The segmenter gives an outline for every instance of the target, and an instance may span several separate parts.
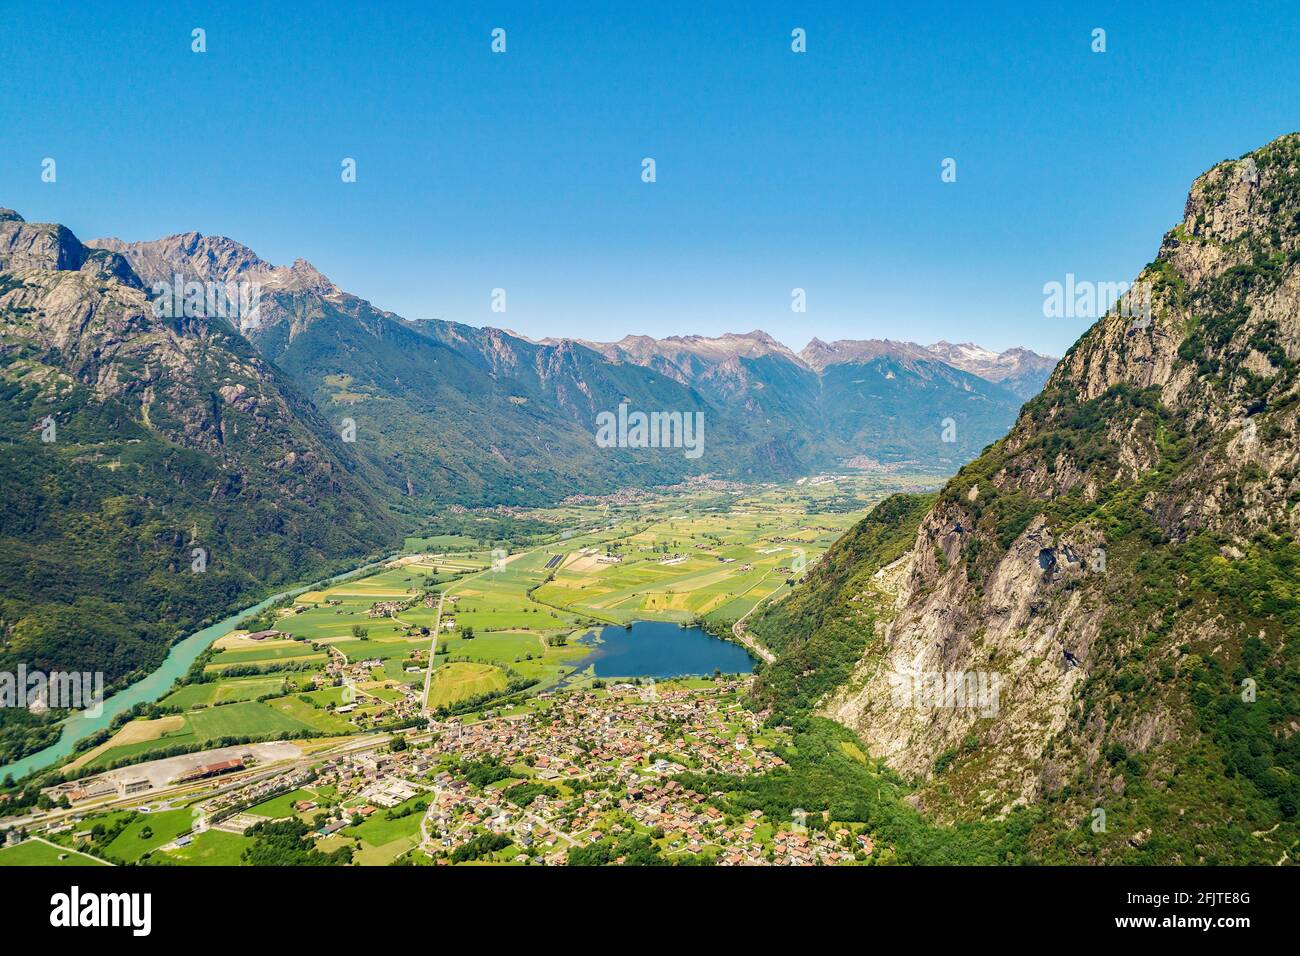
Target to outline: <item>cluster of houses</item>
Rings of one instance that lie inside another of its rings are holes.
[[[768,749],[754,746],[751,740],[763,718],[730,700],[724,709],[718,701],[740,685],[730,680],[706,691],[673,690],[656,693],[653,700],[643,700],[644,688],[628,684],[614,684],[606,698],[589,692],[568,694],[561,705],[541,714],[530,714],[464,726],[454,721],[445,726],[439,749],[471,759],[494,758],[508,764],[525,763],[533,767],[539,780],[552,781],[604,772],[616,775],[649,762],[651,772],[677,773],[689,766],[700,771],[736,774],[762,773],[783,766],[781,759]],[[679,755],[679,763],[662,759],[663,754]],[[664,732],[669,726],[677,729],[672,735]]]
[[[467,724],[456,717],[408,732],[406,747],[362,749],[333,756],[308,769],[298,766],[214,795],[201,805],[204,824],[239,833],[259,820],[248,808],[308,783],[332,790],[328,800],[298,799],[292,810],[315,823],[317,837],[332,837],[356,821],[420,798],[419,846],[439,863],[451,862],[457,850],[489,833],[507,838],[516,860],[563,866],[573,849],[635,833],[652,834],[664,856],[709,855],[720,865],[830,865],[865,859],[876,850],[869,834],[821,820],[809,828],[804,820],[771,820],[758,811],[741,816],[728,808],[722,793],[703,793],[674,778],[685,771],[738,776],[768,773],[785,766],[767,741],[783,738],[789,729],[764,727],[765,713],[750,712],[739,703],[744,680],[717,680],[706,688],[661,688],[649,695],[644,687],[620,682],[605,689],[541,695],[538,705],[521,713],[495,716]],[[470,768],[486,763],[511,768],[509,776],[537,785],[517,793],[508,781],[477,786]],[[185,779],[210,779],[245,767],[246,760],[198,766]]]
[[[313,678],[316,689],[343,684],[355,692],[333,708],[333,713],[347,716],[359,728],[365,729],[378,725],[408,719],[422,712],[421,694],[413,685],[393,680],[384,681],[384,689],[399,692],[401,696],[391,699],[387,694],[382,697],[369,693],[362,685],[374,682],[374,669],[383,667],[385,662],[380,658],[350,661],[335,647],[328,646],[330,656],[323,673]],[[412,655],[413,664],[405,668],[405,673],[423,673],[428,651],[422,648],[413,648]]]
[[[299,768],[253,781],[244,786],[223,792],[198,805],[198,809],[206,819],[229,817],[240,822],[236,825],[228,828],[240,832],[257,820],[243,818],[236,812],[264,801],[278,793],[293,789],[312,778],[312,770],[303,768]]]
[[[483,831],[506,835],[528,855],[552,864],[564,863],[570,849],[639,828],[662,834],[666,855],[714,853],[721,864],[770,864],[835,863],[855,859],[863,845],[853,843],[847,830],[834,835],[795,829],[789,821],[764,827],[761,812],[741,820],[730,818],[710,799],[721,795],[699,793],[670,778],[687,769],[737,775],[766,773],[784,766],[779,756],[754,740],[764,717],[739,707],[733,693],[741,684],[730,680],[708,690],[671,690],[644,701],[642,688],[627,684],[613,685],[608,696],[579,692],[564,697],[562,704],[543,711],[463,725],[454,720],[437,726],[437,750],[465,762],[498,761],[505,766],[530,765],[536,782],[583,782],[568,799],[543,792],[523,808],[512,805],[498,788],[478,789],[444,769],[433,778],[437,798],[430,811],[426,849],[445,857]]]
[[[366,615],[370,618],[379,618],[390,617],[407,609],[410,605],[410,601],[401,600],[397,601],[376,601],[368,610]]]

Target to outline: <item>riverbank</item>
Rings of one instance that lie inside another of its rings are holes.
[[[184,676],[195,659],[217,640],[233,631],[247,617],[258,614],[280,601],[308,591],[324,582],[334,584],[370,573],[402,555],[398,552],[325,579],[315,579],[272,595],[174,643],[160,666],[148,675],[107,698],[92,717],[86,710],[63,720],[59,738],[55,743],[0,768],[0,780],[11,775],[16,782],[36,772],[48,770],[75,753],[77,744],[84,739],[111,727],[114,718],[141,703],[152,703],[164,697],[171,689],[176,680]]]

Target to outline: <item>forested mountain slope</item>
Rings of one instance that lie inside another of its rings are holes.
[[[0,216],[0,516],[0,669],[101,671],[113,683],[158,666],[171,642],[270,585],[297,580],[399,543],[399,525],[362,480],[364,467],[285,376],[222,319],[157,317],[136,275],[119,255],[86,249],[63,227],[28,224],[6,209]],[[4,756],[12,756],[38,742],[44,721],[9,707],[3,711]],[[203,550],[203,571],[195,571],[195,548]]]

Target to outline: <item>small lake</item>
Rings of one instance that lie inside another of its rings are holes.
[[[737,644],[714,637],[698,627],[689,627],[667,622],[637,621],[630,628],[612,625],[601,628],[599,635],[592,631],[578,640],[580,644],[592,646],[593,652],[577,664],[581,670],[593,665],[597,677],[644,677],[665,678],[700,675],[711,676],[717,668],[726,674],[751,673],[756,663],[746,649]]]

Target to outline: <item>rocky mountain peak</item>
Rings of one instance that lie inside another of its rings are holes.
[[[820,372],[833,365],[864,362],[883,357],[890,357],[902,359],[934,359],[925,349],[912,343],[891,341],[887,339],[851,340],[838,340],[828,343],[813,338],[798,355],[810,367]]]
[[[761,330],[755,330],[748,333],[726,333],[715,337],[699,335],[671,336],[659,341],[659,351],[680,350],[713,360],[741,357],[754,358],[772,354],[777,354],[795,361],[798,357],[783,344]]]
[[[295,292],[310,292],[326,296],[336,295],[341,293],[334,283],[305,259],[298,257],[288,269],[271,267],[265,275],[272,287]]]
[[[57,271],[82,271],[138,288],[140,281],[125,258],[112,252],[91,249],[81,243],[72,232],[60,224],[28,222],[13,210],[4,210],[5,215],[0,216],[0,271],[44,270]]]
[[[1036,395],[1059,360],[1055,357],[1042,355],[1021,347],[1013,347],[999,353],[970,342],[955,344],[940,340],[924,349],[940,360],[986,379],[1003,385],[1025,400]]]
[[[246,246],[223,236],[205,236],[193,230],[151,241],[127,242],[113,237],[90,240],[87,246],[113,251],[126,257],[142,280],[149,286],[162,282],[171,283],[179,273],[183,281],[230,282],[270,271],[272,267]]]
[[[1159,389],[1161,402],[1188,415],[1190,422],[1218,428],[1253,415],[1295,390],[1300,343],[1300,134],[1289,134],[1237,160],[1219,163],[1192,183],[1183,221],[1165,235],[1157,259],[1145,268],[1125,301],[1090,329],[1059,367],[1053,382],[1089,401],[1120,385]]]

